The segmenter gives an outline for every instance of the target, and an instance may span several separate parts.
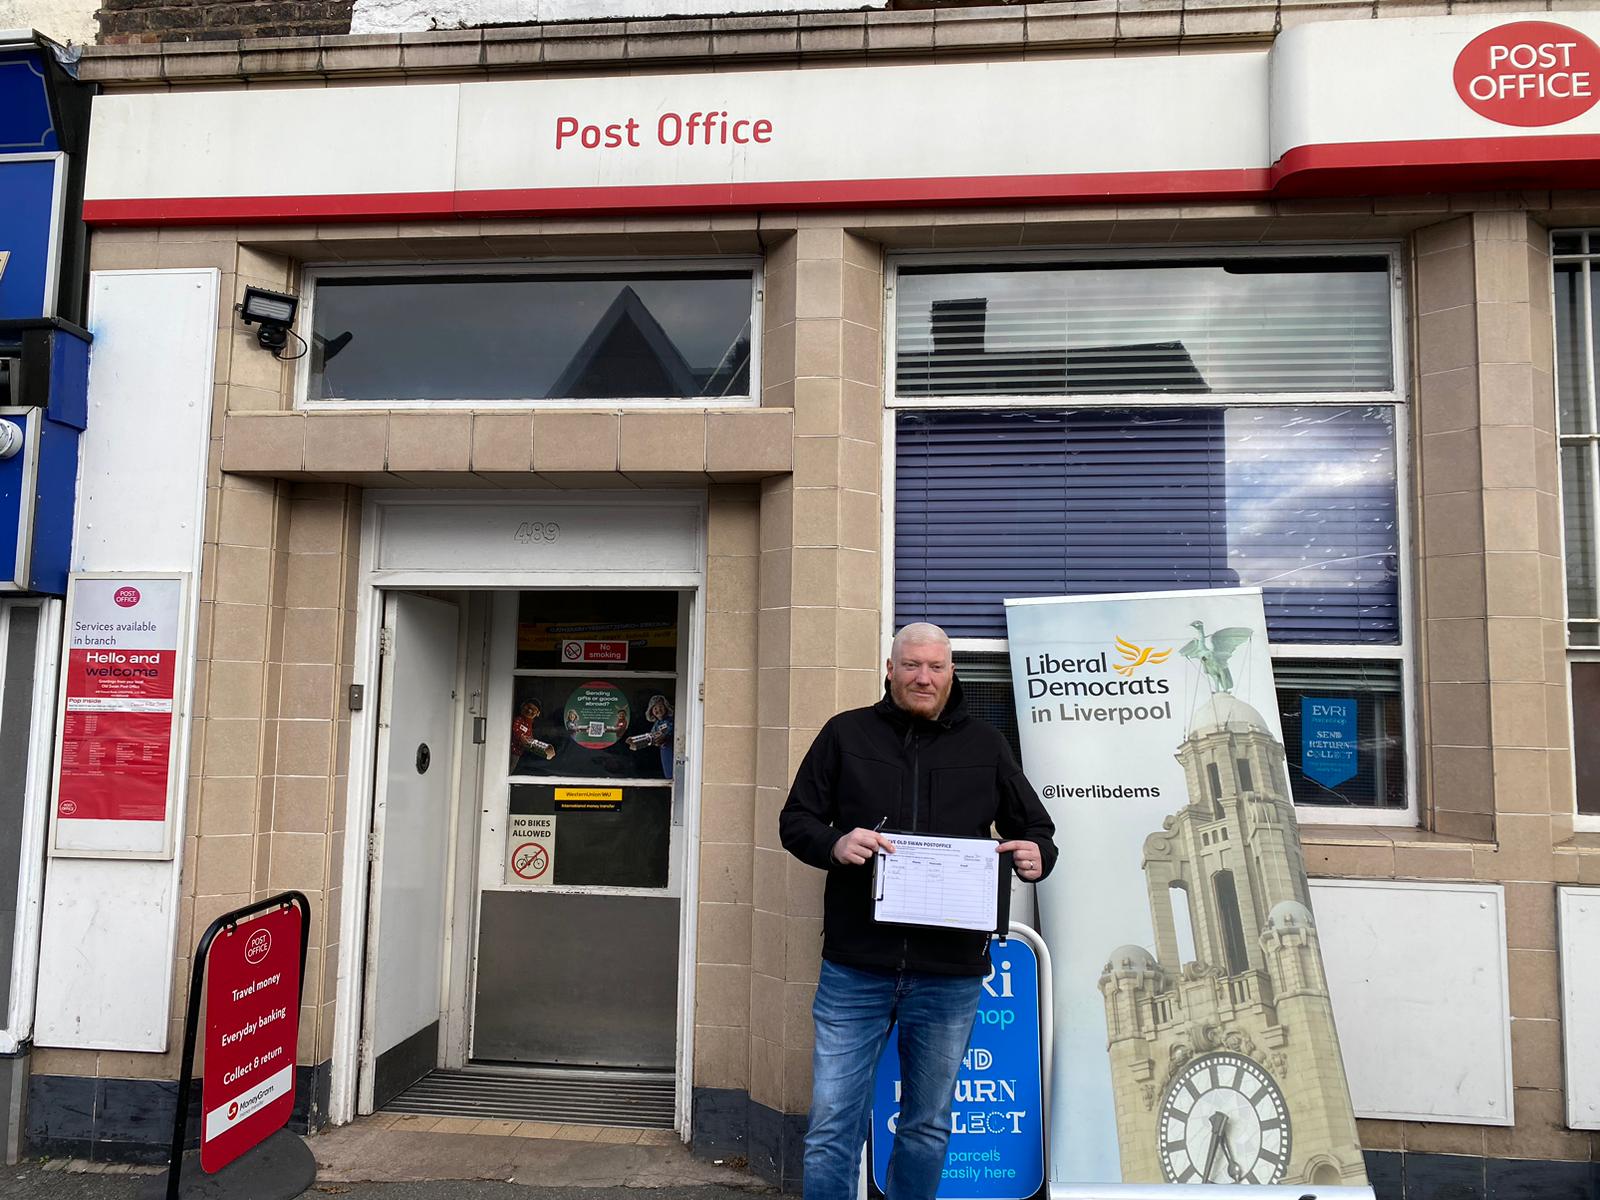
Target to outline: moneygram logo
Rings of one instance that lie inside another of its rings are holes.
[[[1170,648],[1158,650],[1153,646],[1141,646],[1130,642],[1118,636],[1115,640],[1118,654],[1124,661],[1112,663],[1113,670],[1126,678],[1132,677],[1136,672],[1146,666],[1160,665],[1166,661],[1171,652]]]
[[[123,608],[130,608],[136,606],[141,601],[141,594],[137,588],[130,586],[125,586],[116,590],[113,597],[114,603]]]

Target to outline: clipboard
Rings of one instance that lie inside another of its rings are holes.
[[[1012,865],[1012,852],[995,853],[995,839],[942,837],[885,831],[895,840],[896,854],[878,853],[873,856],[873,919],[876,923],[991,933],[1004,936],[1009,932]]]

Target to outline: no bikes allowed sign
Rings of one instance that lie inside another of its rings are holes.
[[[556,816],[552,815],[511,815],[508,821],[506,851],[505,882],[510,884],[547,885],[553,882],[555,857],[555,828]]]

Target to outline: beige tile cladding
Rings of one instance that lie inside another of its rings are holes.
[[[695,1017],[694,1078],[696,1086],[745,1090],[749,1087],[752,936],[752,896],[749,882],[753,850],[756,742],[756,607],[760,517],[758,489],[751,485],[713,485],[709,492],[707,544],[707,659],[705,675],[705,785],[702,792],[699,927],[696,955],[697,1004]]]
[[[365,486],[567,488],[700,487],[710,482],[741,482],[789,472],[793,461],[792,414],[785,408],[596,411],[476,412],[465,409],[428,412],[366,411],[288,411],[265,405],[250,408],[233,406],[222,423],[224,469],[237,474],[303,478]]]
[[[1373,1147],[1528,1158],[1587,1159],[1594,1148],[1591,1135],[1564,1129],[1553,881],[1578,871],[1577,855],[1552,853],[1571,833],[1571,792],[1564,668],[1564,612],[1553,395],[1548,234],[1526,213],[1485,198],[1482,207],[1419,229],[1410,239],[1414,360],[1412,438],[1420,644],[1424,830],[1360,833],[1309,829],[1308,860],[1315,874],[1409,878],[1461,878],[1500,882],[1506,886],[1516,1125],[1508,1129],[1397,1122],[1362,1122],[1363,1135]]]
[[[882,255],[848,226],[896,247],[1409,237],[1413,528],[1425,829],[1307,829],[1308,860],[1318,876],[1504,881],[1512,968],[1517,1125],[1510,1129],[1363,1121],[1370,1147],[1582,1159],[1600,1147],[1562,1127],[1560,1076],[1549,1061],[1560,1030],[1552,972],[1556,882],[1600,883],[1600,847],[1570,841],[1570,768],[1561,679],[1559,532],[1551,521],[1555,488],[1546,236],[1519,207],[1555,224],[1600,223],[1600,193],[1560,197],[1516,194],[1223,206],[1187,212],[1155,206],[761,217],[767,247],[763,403],[760,433],[707,416],[698,482],[711,478],[707,694],[707,771],[700,887],[695,1083],[748,1090],[762,1103],[802,1112],[809,1086],[807,1006],[815,973],[821,880],[780,852],[774,823],[790,774],[827,711],[869,699],[877,687]],[[264,892],[274,875],[315,876],[322,841],[323,913],[337,917],[343,775],[311,774],[347,678],[348,597],[288,618],[300,598],[316,598],[354,552],[355,495],[342,487],[223,476],[213,468],[207,518],[207,596],[202,623],[202,689],[183,905],[183,944],[228,904]],[[409,479],[389,470],[389,414],[319,414],[355,421],[340,430],[288,411],[290,387],[226,312],[219,314],[219,391],[233,422],[269,421],[226,447],[262,456],[238,467],[291,476],[306,471],[327,438],[349,447],[347,483],[416,484],[459,465],[459,435],[443,439],[437,464],[427,440],[410,439]],[[205,262],[225,269],[224,291],[236,294],[247,272],[264,284],[289,285],[288,258],[240,244],[222,230],[95,233],[96,268]],[[493,240],[476,222],[405,239],[424,258],[516,248],[522,254],[652,251],[621,222],[509,223]],[[604,447],[615,449],[614,485],[652,486],[686,465],[701,436],[679,413],[605,415]],[[529,413],[473,413],[469,465],[483,483],[534,487],[535,424]],[[396,227],[249,233],[303,259],[394,257]],[[172,1077],[175,1057],[39,1051],[38,1070]],[[753,219],[743,229],[705,235],[704,251],[756,249]],[[317,1052],[329,1046],[333,992],[314,967],[317,984]],[[758,480],[717,481],[711,450],[725,467],[759,462]],[[560,459],[557,482],[580,487],[595,462]],[[188,964],[180,961],[174,982],[181,999]],[[331,728],[336,771],[342,723]],[[213,454],[223,451],[222,403]]]
[[[878,656],[883,267],[880,246],[820,221],[768,247],[764,341],[764,404],[794,408],[794,472],[759,483],[755,795],[752,843],[748,1070],[751,1099],[784,1112],[804,1112],[809,1102],[810,1000],[820,959],[822,875],[784,854],[777,840],[777,816],[794,771],[821,724],[837,710],[873,701],[879,686]]]
[[[348,745],[348,715],[338,701],[350,676],[353,597],[347,585],[357,548],[359,494],[343,486],[251,479],[213,470],[208,495],[193,745],[180,894],[179,956],[175,964],[171,1049],[165,1054],[40,1051],[32,1068],[38,1072],[169,1079],[177,1074],[192,947],[215,916],[290,887],[306,892],[312,911],[297,1062],[314,1065],[330,1058],[343,842],[344,757],[340,749]]]

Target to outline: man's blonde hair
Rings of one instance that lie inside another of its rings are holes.
[[[950,646],[950,639],[944,630],[936,625],[924,622],[914,622],[904,626],[894,636],[890,650],[890,659],[897,658],[903,646],[918,644],[941,644],[948,650]]]

